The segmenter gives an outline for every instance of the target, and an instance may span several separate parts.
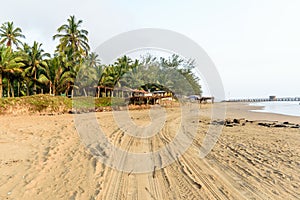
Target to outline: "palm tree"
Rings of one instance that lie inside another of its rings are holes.
[[[25,64],[21,63],[22,59],[19,55],[12,52],[10,47],[1,46],[0,49],[0,98],[2,98],[3,94],[3,76],[4,74],[13,73],[16,71],[20,71],[20,67],[21,67]],[[9,80],[10,80],[8,77],[8,94],[10,93],[9,88],[10,83]]]
[[[18,47],[22,42],[17,38],[24,38],[26,37],[22,34],[22,30],[19,27],[15,28],[14,27],[13,22],[6,22],[4,23],[3,23],[0,29],[0,35],[1,41],[0,39],[0,44],[2,44],[6,43],[7,48],[8,47],[12,47],[12,44],[16,45]]]
[[[49,94],[52,95],[56,95],[57,89],[59,87],[59,83],[62,75],[63,73],[63,64],[59,56],[54,56],[54,58],[48,60],[47,63],[47,64],[40,75],[37,81],[49,87]]]
[[[118,80],[118,73],[116,71],[114,66],[112,65],[108,65],[110,66],[105,67],[102,72],[99,82],[100,87],[101,86],[110,87],[114,87],[115,81],[117,78]]]
[[[76,79],[75,85],[79,90],[80,94],[84,93],[84,96],[87,96],[87,89],[90,90],[91,88],[94,92],[94,89],[97,85],[98,78],[97,75],[97,69],[88,65],[89,63],[85,64],[84,62],[84,64],[80,66],[80,69],[77,74]]]
[[[49,94],[51,94],[55,95],[64,93],[67,94],[70,88],[73,87],[74,83],[79,67],[77,64],[74,68],[70,68],[70,62],[66,62],[66,57],[63,53],[59,55],[57,53],[53,58],[48,60],[48,64],[43,69],[37,81],[49,87]]]
[[[26,54],[26,64],[25,73],[32,77],[34,83],[33,86],[33,94],[36,94],[37,86],[36,88],[37,84],[38,74],[39,70],[43,70],[47,65],[47,63],[45,60],[46,57],[50,57],[51,56],[47,53],[44,53],[44,50],[40,47],[43,45],[37,42],[35,40],[34,43],[32,47],[30,47],[26,44],[24,44],[24,51]]]
[[[98,57],[99,55],[97,53],[93,52],[91,53],[90,53],[86,59],[86,62],[87,66],[92,67],[96,69],[101,63],[100,59]]]
[[[132,61],[129,57],[125,56],[122,57],[117,59],[117,61],[112,65],[106,66],[104,69],[100,68],[96,71],[101,71],[101,75],[99,81],[99,85],[103,87],[105,87],[114,88],[115,86],[120,87],[127,85],[128,85],[126,78],[124,80],[124,75],[129,73],[139,65],[138,60]]]
[[[57,50],[61,52],[65,51],[65,50],[69,49],[74,53],[79,52],[81,56],[85,57],[86,56],[88,55],[88,50],[89,52],[90,48],[88,44],[88,39],[87,34],[88,36],[88,31],[83,29],[80,29],[81,26],[83,21],[81,20],[76,21],[76,20],[75,16],[70,16],[70,17],[67,21],[69,22],[66,24],[64,24],[57,29],[58,33],[53,36],[54,40],[58,38],[60,42],[61,43],[57,46]]]
[[[93,53],[90,53],[83,63],[83,64],[79,66],[79,70],[76,77],[76,87],[79,88],[79,92],[81,92],[80,94],[82,94],[82,92],[80,91],[83,91],[84,95],[87,96],[87,92],[88,93],[86,89],[90,89],[94,90],[95,87],[100,79],[102,72],[102,67],[100,63],[100,59],[98,58],[98,54],[94,53],[96,52],[91,52]]]
[[[20,75],[21,75],[22,71],[23,71],[22,66],[24,66],[24,64],[20,61],[23,61],[23,58],[15,53],[12,54],[14,54],[14,58],[18,63],[15,67],[11,67],[5,70],[4,71],[4,77],[6,77],[7,83],[7,97],[15,97],[14,84],[16,79],[17,80],[18,80]]]
[[[63,62],[68,63],[68,65],[64,72],[63,77],[65,77],[65,83],[66,91],[65,89],[66,95],[71,88],[73,94],[73,88],[75,79],[80,67],[84,61],[84,59],[88,56],[88,52],[90,48],[88,44],[88,31],[80,28],[82,24],[82,20],[76,20],[75,16],[70,16],[67,24],[64,24],[57,29],[58,34],[54,35],[52,39],[59,39],[59,44],[56,51],[58,54],[62,54],[66,57]]]
[[[137,88],[137,89],[146,84],[151,83],[157,83],[157,80],[158,76],[161,72],[159,69],[159,63],[157,62],[157,58],[149,54],[143,56],[142,55],[138,65],[134,67],[134,68],[124,75],[124,78],[120,81],[122,82],[128,87],[133,88]]]
[[[13,84],[17,85],[16,86],[16,89],[17,93],[16,93],[19,98],[22,93],[24,96],[24,91],[22,89],[24,88],[21,86],[24,86],[25,78],[23,75],[24,70],[22,66],[19,71],[16,71],[16,73],[12,74]],[[13,89],[12,91],[12,97],[14,97],[15,96],[14,91]],[[13,82],[15,81],[16,83]]]
[[[113,70],[115,74],[114,73],[115,78],[114,83],[114,87],[117,84],[119,84],[120,87],[122,84],[120,81],[125,74],[131,71],[139,65],[138,60],[132,61],[132,59],[125,55],[122,57],[117,59],[117,60],[114,64],[114,70]]]

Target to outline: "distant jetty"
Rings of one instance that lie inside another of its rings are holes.
[[[224,101],[227,102],[259,102],[276,101],[300,101],[300,97],[284,97],[278,98],[275,96],[269,96],[269,98],[253,98],[237,99],[231,99]]]

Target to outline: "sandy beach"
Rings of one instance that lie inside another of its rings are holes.
[[[87,150],[75,128],[74,121],[74,115],[68,114],[50,116],[30,115],[0,115],[0,199],[66,199],[71,200],[80,199],[105,199],[109,200],[130,199],[150,199],[154,200],[181,199],[300,199],[300,193],[300,129],[292,128],[263,127],[254,122],[230,127],[224,127],[217,143],[209,154],[203,160],[199,156],[199,149],[211,123],[209,117],[210,105],[202,105],[201,113],[200,122],[195,138],[189,148],[171,164],[153,172],[139,173],[123,172],[109,167],[100,162]],[[127,134],[120,130],[114,120],[112,112],[100,112],[95,114],[98,121],[111,144],[132,152],[145,152],[158,150],[172,140],[180,122],[181,113],[178,108],[168,108],[166,112],[168,113],[163,129],[155,136],[143,139],[139,139]],[[227,109],[226,118],[236,119],[244,118],[250,121],[261,120],[300,123],[300,118],[274,114],[250,112],[247,110],[258,109],[239,103],[227,103]],[[151,120],[148,110],[130,111],[131,118],[138,126],[146,126]],[[193,119],[189,123],[192,127]]]

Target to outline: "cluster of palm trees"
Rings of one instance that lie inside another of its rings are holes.
[[[66,93],[68,92],[73,84],[80,64],[89,59],[97,57],[93,54],[89,54],[90,48],[88,44],[87,31],[80,28],[82,21],[76,21],[75,17],[71,16],[66,23],[57,29],[58,33],[52,37],[54,40],[58,39],[59,43],[53,56],[48,53],[45,53],[42,47],[42,44],[35,41],[32,46],[26,43],[22,43],[20,39],[25,38],[20,28],[14,26],[13,22],[4,22],[0,28],[0,98],[4,95],[8,97],[21,96],[47,92],[48,93],[56,95]]]
[[[189,83],[191,90],[185,88],[180,92],[197,93],[201,94],[201,88],[199,84],[199,80],[192,72],[194,64],[191,60],[186,61],[175,55],[168,59],[162,58],[156,58],[150,55],[141,58],[141,60],[133,60],[126,55],[117,59],[115,63],[106,66],[101,64],[99,57],[96,53],[90,51],[90,47],[88,43],[88,31],[81,28],[82,20],[76,20],[75,16],[70,16],[65,24],[64,24],[57,29],[57,34],[53,35],[53,40],[58,40],[58,44],[53,55],[43,51],[42,44],[35,41],[32,45],[21,42],[25,37],[19,27],[15,27],[13,22],[4,22],[0,28],[0,98],[31,95],[42,93],[48,93],[52,95],[66,95],[73,94],[74,90],[82,91],[86,94],[85,87],[94,88],[97,86],[110,88],[119,87],[141,88],[149,83],[153,83],[157,90],[157,85],[162,85],[175,90],[184,84],[178,80],[178,72]],[[176,73],[170,72],[175,70]]]

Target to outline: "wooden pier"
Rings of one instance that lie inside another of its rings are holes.
[[[300,97],[286,97],[278,98],[274,97],[276,98],[255,98],[239,99],[230,99],[225,102],[260,102],[277,101],[300,101]]]

